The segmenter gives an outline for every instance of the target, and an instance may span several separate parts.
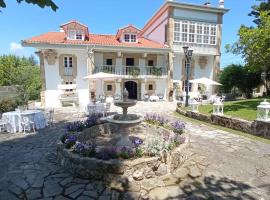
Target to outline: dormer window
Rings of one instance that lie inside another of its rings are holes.
[[[84,35],[83,31],[79,30],[68,30],[68,39],[71,40],[84,40]]]
[[[82,33],[76,33],[76,40],[82,40],[83,38],[83,37]]]
[[[73,20],[67,23],[60,26],[60,30],[65,32],[67,40],[84,40],[88,39],[89,33],[88,27],[87,26],[82,24],[79,22]]]
[[[136,43],[137,41],[137,36],[134,34],[124,34],[124,41],[127,42],[132,43]]]

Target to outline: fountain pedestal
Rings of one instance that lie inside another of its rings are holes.
[[[130,128],[135,126],[141,123],[143,118],[139,115],[135,114],[128,114],[128,108],[133,106],[136,105],[137,101],[128,99],[128,93],[126,89],[123,92],[123,100],[114,102],[114,105],[122,108],[122,114],[118,114],[111,116],[107,118],[107,121],[118,126],[119,133],[120,137],[118,143],[117,141],[117,146],[127,146],[132,147],[133,145],[129,138]]]

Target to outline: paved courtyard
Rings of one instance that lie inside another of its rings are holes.
[[[266,200],[270,199],[270,145],[255,141],[203,125],[194,124],[187,122],[187,127],[190,137],[190,155],[193,159],[188,162],[200,162],[204,167],[199,171],[198,175],[180,183],[182,184],[157,188],[149,193],[150,197],[156,199],[257,199]],[[119,196],[119,193],[107,187],[101,182],[97,181],[85,180],[73,177],[58,166],[56,162],[56,147],[57,141],[60,136],[65,130],[65,122],[77,119],[76,110],[70,109],[63,111],[57,111],[55,116],[56,126],[44,129],[35,134],[0,134],[0,200],[25,199],[105,199],[138,199],[145,196],[132,191],[123,196]],[[167,116],[171,121],[175,120],[173,113],[176,107],[176,103],[158,102],[139,102],[136,106],[129,109],[129,111],[143,114],[151,112],[160,113]],[[117,107],[112,107],[112,111],[120,111]]]

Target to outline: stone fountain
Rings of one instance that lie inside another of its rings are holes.
[[[128,108],[136,105],[137,101],[128,99],[128,92],[126,88],[123,92],[123,96],[122,100],[118,100],[114,102],[114,105],[122,108],[122,114],[118,114],[111,116],[107,118],[107,121],[118,126],[119,133],[120,137],[117,143],[117,146],[127,146],[132,147],[133,145],[129,138],[130,128],[135,126],[141,123],[143,119],[142,116],[135,114],[128,114]]]

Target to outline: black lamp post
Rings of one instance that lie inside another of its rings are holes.
[[[266,81],[266,72],[262,72],[261,74],[261,78],[263,81],[264,86],[263,97],[265,95]]]
[[[186,91],[186,98],[185,107],[188,107],[189,103],[188,105],[189,95],[189,83],[190,69],[190,65],[192,57],[193,51],[191,48],[190,50],[188,46],[183,46],[184,53],[185,55],[186,75],[185,87]]]

